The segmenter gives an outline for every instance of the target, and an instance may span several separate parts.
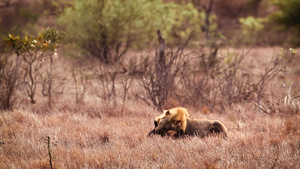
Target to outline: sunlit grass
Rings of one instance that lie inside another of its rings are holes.
[[[143,117],[133,116],[93,118],[79,114],[54,112],[48,115],[41,115],[23,111],[15,111],[11,112],[2,112],[0,116],[1,132],[1,142],[3,142],[0,148],[1,152],[0,165],[1,168],[37,168],[50,167],[47,146],[47,136],[50,136],[54,167],[59,168],[121,168],[203,168],[207,167],[212,168],[272,168],[273,165],[277,168],[293,168],[299,164],[299,115],[288,119],[282,118],[277,116],[273,117],[261,114],[256,114],[254,120],[251,112],[242,112],[250,120],[240,119],[232,122],[225,114],[221,119],[228,128],[229,136],[226,140],[218,137],[209,137],[202,139],[195,137],[174,140],[167,137],[164,138],[159,136],[147,137],[146,134],[153,128],[151,115]],[[199,112],[191,113],[192,116],[202,116]],[[219,115],[209,115],[214,119]],[[239,122],[239,126],[235,124]]]

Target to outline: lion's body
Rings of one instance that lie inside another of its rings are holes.
[[[185,113],[186,109],[179,108],[175,108],[169,110],[170,113],[161,118],[158,124],[152,132],[155,134],[166,135],[170,131],[175,131],[177,136],[193,136],[204,137],[210,135],[214,133],[221,134],[225,137],[227,137],[227,129],[224,124],[216,120],[200,119],[192,119],[188,117]]]
[[[203,137],[207,136],[213,133],[222,133],[226,138],[227,136],[227,128],[220,122],[216,120],[200,119],[192,119],[188,118],[187,121],[187,126],[184,135],[194,136]]]

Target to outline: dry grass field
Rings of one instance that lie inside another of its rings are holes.
[[[70,60],[56,59],[55,67],[56,75],[62,77],[66,76],[67,80],[56,91],[53,105],[49,108],[47,99],[37,92],[37,103],[31,106],[25,92],[19,91],[18,107],[12,111],[0,111],[0,168],[6,169],[11,168],[50,168],[50,153],[53,168],[163,168],[278,168],[296,169],[300,167],[300,115],[297,110],[283,104],[284,95],[276,95],[279,101],[275,113],[265,113],[249,102],[233,103],[212,109],[207,107],[199,101],[200,106],[196,106],[198,103],[182,105],[180,100],[173,99],[165,104],[168,109],[174,106],[184,106],[189,110],[191,117],[214,119],[221,121],[228,129],[228,138],[212,137],[201,138],[195,137],[174,139],[160,136],[147,137],[147,134],[154,128],[153,119],[162,113],[153,107],[148,105],[139,96],[144,91],[139,83],[133,79],[128,92],[124,92],[125,81],[122,75],[117,76],[115,83],[116,91],[115,105],[103,97],[103,93],[107,91],[104,86],[112,85],[104,80],[100,80],[92,74],[86,84],[86,91],[82,90],[75,91],[77,88],[72,77],[72,71],[67,65],[72,65]],[[240,69],[253,77],[254,80],[261,78],[261,71],[271,58],[280,53],[279,48],[254,48],[245,58]],[[268,84],[268,89],[272,89],[278,93],[285,93],[286,89],[282,87],[288,75],[296,89],[299,85],[299,76],[290,76],[283,72],[274,77]],[[82,62],[82,69],[89,73],[93,64],[87,64]],[[84,89],[84,78],[79,78],[78,86]],[[76,104],[76,92],[79,99]],[[48,135],[51,140],[48,146]]]

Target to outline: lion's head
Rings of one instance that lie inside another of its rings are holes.
[[[162,119],[169,117],[174,117],[172,118],[176,117],[172,115],[177,114],[179,113],[177,112],[183,112],[180,114],[185,114],[186,117],[189,117],[190,116],[186,109],[182,107],[175,107],[177,108],[173,108],[168,110],[163,110],[163,113],[155,118],[154,122],[155,128],[151,131],[149,132],[148,136],[155,135],[153,134],[158,134],[163,136],[165,135],[169,135],[169,134],[167,133],[171,131],[163,132],[156,132],[155,130],[157,126],[158,126]],[[173,133],[174,134],[170,134],[172,135],[177,135]],[[176,132],[177,134],[179,133],[177,132]]]
[[[178,108],[174,108],[166,111],[164,112],[164,116],[159,116],[157,123],[157,125],[155,128],[155,132],[162,133],[166,133],[171,130],[173,130],[179,132],[185,132],[187,123],[187,119],[189,116],[189,114],[185,108],[179,107]]]
[[[173,108],[168,110],[163,110],[163,113],[160,115],[156,117],[155,118],[154,122],[155,128],[157,127],[160,122],[160,120],[164,118],[165,117],[169,116],[173,114],[176,114],[178,110],[179,111],[184,112],[184,114],[188,117],[190,116],[188,112],[185,108],[181,107],[175,107],[177,108]]]

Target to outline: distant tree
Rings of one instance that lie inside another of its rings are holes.
[[[265,19],[261,18],[256,18],[252,16],[251,16],[244,18],[240,18],[239,21],[241,23],[242,29],[242,34],[244,38],[243,41],[243,43],[252,45],[256,42],[257,42],[258,37],[261,36],[261,32],[264,28],[264,25]]]
[[[9,34],[9,35],[4,41],[9,47],[10,45],[17,55],[17,59],[20,55],[22,58],[22,63],[24,63],[23,69],[21,73],[22,73],[24,80],[26,84],[26,89],[28,96],[30,99],[32,104],[36,103],[35,96],[36,87],[38,78],[41,77],[41,69],[48,61],[49,65],[49,70],[47,73],[51,79],[52,65],[52,58],[55,52],[57,47],[61,44],[65,34],[53,29],[47,29],[47,30],[39,35],[40,36],[34,37],[26,36],[23,38]],[[51,100],[50,95],[48,100]],[[16,69],[20,69],[18,66]],[[51,85],[50,83],[47,84]]]
[[[295,43],[297,46],[300,46],[300,1],[298,0],[286,0],[282,1],[278,0],[276,0],[272,3],[278,8],[278,12],[276,12],[270,16],[270,20],[275,23],[281,26],[283,26],[284,29],[289,29],[293,30],[296,34],[297,39],[294,40],[296,40]]]
[[[65,9],[63,14],[59,18],[58,23],[64,27],[69,40],[87,51],[92,55],[102,60],[103,62],[108,63],[111,61],[118,61],[127,51],[131,47],[138,49],[148,47],[155,41],[155,30],[160,29],[164,34],[166,38],[176,37],[177,40],[186,38],[193,28],[188,26],[189,25],[195,26],[198,22],[198,12],[190,2],[184,5],[173,2],[169,2],[165,3],[161,0],[91,0],[75,0],[72,6]]]
[[[273,21],[279,24],[283,25],[287,27],[299,27],[300,25],[300,1],[298,0],[289,0],[281,1],[278,0],[274,1],[275,6],[277,6],[279,10],[279,11],[273,14],[272,17]]]

